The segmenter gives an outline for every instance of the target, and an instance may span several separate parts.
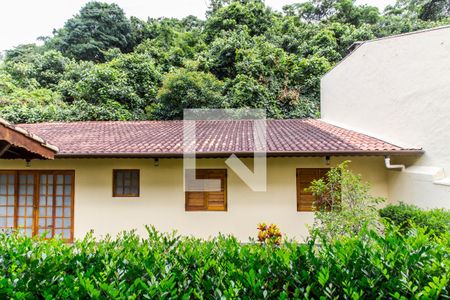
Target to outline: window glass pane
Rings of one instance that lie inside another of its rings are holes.
[[[63,175],[57,175],[57,184],[63,184]]]
[[[68,197],[64,197],[64,206],[69,206],[71,205],[71,201],[72,201],[70,196]]]
[[[47,200],[46,196],[40,196],[39,199],[39,204],[43,206],[45,206],[47,202]]]
[[[129,186],[125,186],[123,190],[123,194],[125,195],[129,195],[130,193],[130,187]]]
[[[117,186],[115,191],[115,195],[122,195],[124,194],[123,187],[121,186]]]
[[[122,186],[123,182],[123,172],[119,171],[118,171],[116,173],[116,183],[118,186]]]
[[[139,196],[139,170],[114,170],[114,184],[115,188],[114,192],[114,196]]]
[[[67,195],[71,195],[71,186],[69,185],[65,185],[64,188],[64,194]]]
[[[61,207],[57,207],[56,210],[56,214],[55,212],[56,217],[61,217],[62,215],[63,210],[62,209]]]
[[[6,216],[6,214],[7,208],[5,207],[0,207],[0,216]]]
[[[71,219],[69,218],[64,218],[64,228],[69,228],[70,230],[71,226]]]
[[[0,194],[0,205],[6,205],[7,201],[7,197],[5,196],[1,196]]]
[[[39,210],[39,216],[46,216],[46,209],[42,207],[40,207]]]
[[[56,194],[58,195],[62,195],[63,193],[63,186],[61,185],[57,185],[56,190]]]
[[[68,208],[64,208],[64,216],[67,217],[71,217],[71,209],[70,207]]]
[[[19,207],[18,210],[18,215],[19,217],[23,217],[25,214],[25,207]]]
[[[138,190],[137,185],[133,185],[135,186],[132,186],[130,190],[131,194],[138,194]]]

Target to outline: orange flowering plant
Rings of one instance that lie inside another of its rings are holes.
[[[280,245],[282,240],[282,234],[278,226],[274,224],[270,224],[269,226],[264,223],[259,223],[258,226],[259,233],[258,234],[258,241],[263,245]]]

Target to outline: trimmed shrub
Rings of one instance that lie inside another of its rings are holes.
[[[266,247],[257,243],[241,244],[236,238],[223,236],[207,241],[170,234],[162,234],[149,228],[147,238],[143,239],[133,232],[124,233],[115,238],[96,239],[89,235],[71,245],[55,239],[46,241],[38,238],[28,238],[18,235],[0,234],[0,298],[27,299],[105,299],[189,299],[193,298],[204,299],[289,299],[349,298],[354,299],[394,298],[398,299],[421,298],[425,299],[448,298],[450,294],[449,280],[450,268],[450,235],[443,235],[441,239],[432,239],[423,229],[418,229],[403,237],[397,230],[388,226],[384,236],[374,231],[363,232],[361,236],[343,238],[329,242],[325,239],[319,247],[311,240],[305,244],[286,242],[277,247]]]
[[[450,232],[450,211],[442,209],[437,209],[423,210],[416,206],[403,203],[398,204],[392,204],[387,206],[379,211],[380,216],[396,226],[399,226],[402,232],[406,232],[411,228],[412,224],[416,224],[419,227],[424,227],[428,231],[437,236]]]

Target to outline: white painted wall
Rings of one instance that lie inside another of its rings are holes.
[[[311,168],[326,167],[324,157],[317,158],[268,158],[267,182],[268,186],[267,192],[252,192],[233,171],[228,170],[228,212],[186,212],[183,185],[182,159],[161,159],[159,166],[155,166],[152,159],[59,159],[52,161],[32,161],[31,168],[25,168],[25,161],[0,160],[0,170],[35,170],[46,169],[75,171],[74,232],[76,238],[80,238],[93,228],[96,236],[114,235],[123,230],[137,229],[139,233],[145,234],[144,224],[153,225],[160,230],[165,231],[177,230],[183,235],[192,235],[205,238],[216,235],[220,232],[226,234],[233,234],[244,241],[251,237],[256,237],[258,222],[276,223],[288,237],[300,240],[308,235],[307,225],[313,222],[313,213],[296,211],[296,168]],[[351,160],[350,168],[363,176],[364,180],[370,182],[372,187],[371,191],[374,195],[384,197],[388,196],[387,176],[382,157],[370,157],[336,158],[332,157],[331,167],[347,159]],[[112,198],[112,171],[119,168],[128,169],[140,169],[141,189],[139,198]],[[200,168],[227,168],[223,159],[200,159],[196,165]]]
[[[397,162],[413,163],[414,168],[410,168],[404,173],[390,171],[390,198],[394,200],[415,203],[424,207],[442,206],[450,209],[450,26],[366,42],[322,78],[321,87],[321,103],[322,119],[328,122],[368,134],[401,146],[421,147],[427,152],[417,160],[395,158]]]

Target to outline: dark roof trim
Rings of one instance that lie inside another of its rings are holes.
[[[384,156],[388,155],[405,156],[418,156],[424,154],[424,150],[405,150],[383,151],[384,150],[376,151],[362,151],[359,150],[355,151],[304,151],[300,152],[296,151],[288,152],[289,151],[279,152],[266,152],[267,157],[299,157],[322,156]],[[184,154],[180,153],[105,153],[98,154],[86,153],[78,153],[76,154],[58,154],[54,157],[58,159],[71,158],[182,158]],[[222,158],[227,157],[232,154],[234,154],[239,157],[253,157],[254,153],[252,152],[209,152],[207,153],[196,153],[196,158]]]

